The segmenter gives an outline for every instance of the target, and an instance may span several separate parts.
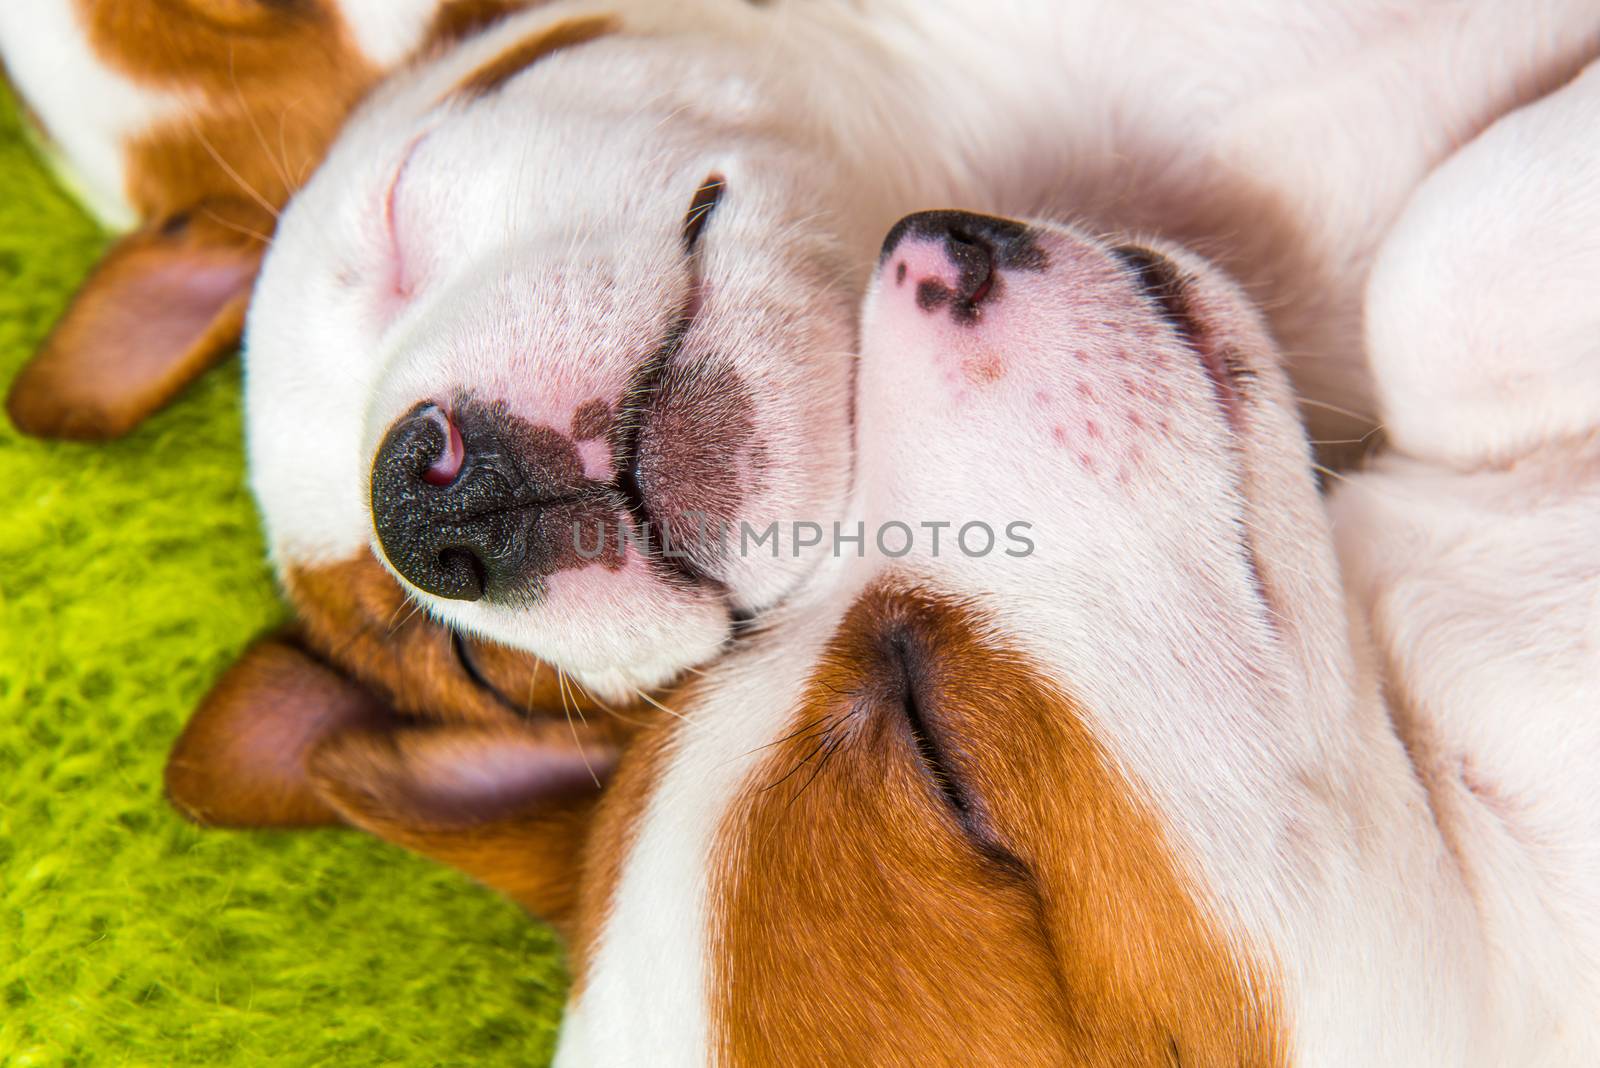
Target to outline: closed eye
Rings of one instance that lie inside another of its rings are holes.
[[[683,224],[682,239],[685,252],[692,255],[697,249],[705,229],[726,191],[727,183],[720,174],[713,173],[706,178],[693,196]]]
[[[1196,317],[1191,306],[1188,283],[1179,269],[1169,258],[1153,250],[1137,245],[1122,245],[1109,249],[1127,268],[1145,296],[1184,343],[1197,354],[1231,423],[1237,426],[1246,392],[1255,379],[1255,373],[1236,349],[1218,342]]]
[[[897,677],[895,682],[902,715],[918,758],[945,801],[964,824],[972,816],[972,806],[965,790],[953,773],[939,740],[931,729],[923,703],[924,698],[913,675],[913,654],[904,638],[891,639],[890,647]]]
[[[913,633],[891,633],[885,636],[883,648],[890,691],[883,698],[898,702],[900,716],[916,758],[970,845],[997,869],[1012,877],[1027,876],[1027,865],[996,838],[981,799],[971,789],[959,769],[960,762],[950,748],[949,727],[940,724],[938,687],[931,684],[932,674],[926,661],[930,651]]]
[[[1147,298],[1153,302],[1172,328],[1192,347],[1199,332],[1190,312],[1183,279],[1172,261],[1151,249],[1136,245],[1114,246],[1110,251],[1129,268],[1133,277]]]

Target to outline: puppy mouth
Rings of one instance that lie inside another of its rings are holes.
[[[684,497],[694,504],[695,487],[673,486],[673,472],[655,471],[650,456],[660,450],[660,437],[691,437],[706,421],[699,419],[673,420],[670,416],[674,395],[671,385],[682,374],[680,365],[685,344],[701,313],[705,288],[700,244],[728,186],[721,174],[709,174],[693,195],[683,223],[681,241],[688,268],[688,283],[673,326],[659,346],[636,370],[622,398],[612,444],[616,475],[615,486],[631,519],[643,537],[645,553],[658,574],[669,581],[704,587],[727,596],[726,584],[707,570],[704,546],[674,544],[675,536],[681,534]],[[695,442],[682,443],[691,455],[698,450]]]
[[[647,427],[664,402],[664,384],[674,357],[678,356],[698,312],[694,297],[687,298],[677,323],[660,348],[639,367],[624,394],[613,447],[616,476],[614,486],[631,521],[641,536],[636,543],[658,575],[675,584],[698,586],[726,593],[722,582],[696,564],[694,555],[673,544],[674,519],[661,499],[661,487],[643,473]]]
[[[391,425],[374,454],[369,479],[374,531],[385,558],[400,576],[425,593],[451,600],[530,603],[544,596],[551,575],[596,565],[618,572],[632,553],[656,580],[728,599],[720,542],[709,549],[704,538],[687,546],[685,517],[707,512],[724,530],[743,503],[741,496],[752,450],[761,451],[753,432],[753,405],[740,377],[714,355],[684,352],[700,315],[705,289],[697,247],[725,183],[714,174],[695,192],[681,237],[688,268],[683,294],[655,345],[629,372],[614,405],[591,399],[570,413],[571,430],[520,417],[505,401],[485,401],[467,393],[423,402]],[[591,446],[600,446],[610,463],[601,465]]]

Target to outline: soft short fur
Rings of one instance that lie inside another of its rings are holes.
[[[1350,5],[1183,4],[1181,17],[1142,5],[1004,3],[986,8],[982,35],[969,33],[965,7],[937,4],[641,4],[584,0],[517,15],[444,57],[395,79],[352,122],[322,172],[287,213],[251,314],[249,416],[254,481],[277,564],[288,576],[378,556],[438,623],[537,654],[609,700],[658,685],[719,654],[740,620],[782,604],[815,565],[815,553],[784,538],[772,553],[691,552],[683,563],[662,558],[662,534],[682,535],[696,513],[737,527],[837,519],[852,475],[850,386],[855,306],[882,232],[906,210],[939,205],[1002,212],[1068,211],[1096,230],[1120,229],[1178,239],[1213,252],[1264,307],[1319,440],[1358,442],[1370,428],[1371,394],[1361,362],[1360,303],[1373,251],[1412,189],[1447,152],[1503,112],[1559,84],[1600,48],[1600,16],[1590,3],[1545,2],[1532,9],[1386,0]],[[463,498],[402,485],[417,449],[442,448],[451,420],[532,444],[499,451],[503,471],[465,467]],[[589,563],[564,550],[577,515],[656,536],[656,552],[626,550]],[[485,503],[496,479],[514,500]]]
[[[1110,243],[1071,229],[940,212],[907,220],[886,244],[863,318],[857,485],[844,514],[871,527],[896,517],[1033,521],[1037,550],[1024,559],[963,553],[851,556],[830,563],[714,668],[661,701],[669,711],[633,737],[577,836],[531,793],[508,824],[503,796],[532,769],[461,741],[425,757],[376,739],[370,757],[312,764],[313,788],[363,826],[402,839],[446,787],[457,819],[548,864],[549,825],[559,827],[577,981],[559,1063],[815,1063],[866,1050],[875,1063],[1293,1064],[1586,1065],[1600,1036],[1600,932],[1594,927],[1600,842],[1593,795],[1600,487],[1600,404],[1536,402],[1593,383],[1592,304],[1551,302],[1523,318],[1524,294],[1499,280],[1530,276],[1556,254],[1573,282],[1600,280],[1600,246],[1588,218],[1600,200],[1599,81],[1595,71],[1489,127],[1417,191],[1381,248],[1368,307],[1374,370],[1398,446],[1321,501],[1273,342],[1241,291],[1200,259],[1164,243]],[[1432,366],[1469,412],[1508,369],[1516,389],[1482,426],[1449,417],[1416,366]],[[1509,198],[1522,209],[1473,241],[1456,224]]]

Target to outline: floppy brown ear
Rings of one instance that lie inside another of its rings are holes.
[[[320,793],[345,820],[383,839],[459,869],[561,929],[571,917],[576,903],[585,841],[602,788],[617,758],[614,751],[599,743],[575,742],[566,725],[550,722],[529,727],[433,726],[351,731],[326,742],[311,756],[311,773]]]
[[[371,692],[310,656],[287,635],[257,641],[219,680],[191,718],[169,756],[165,774],[167,797],[184,815],[200,824],[231,827],[302,827],[332,825],[343,821],[313,786],[307,766],[311,753],[327,740],[349,730],[371,728],[393,722],[389,712]]]
[[[175,397],[189,383],[238,345],[250,292],[260,265],[271,220],[253,208],[205,205],[129,234],[112,246],[82,286],[40,350],[12,383],[6,410],[21,431],[41,437],[100,440],[121,436]]]
[[[557,717],[494,725],[432,723],[396,716],[373,692],[315,658],[289,634],[259,640],[218,682],[191,719],[169,757],[166,773],[167,796],[190,820],[210,826],[295,828],[346,824],[464,871],[560,928],[575,904],[584,841],[602,788],[616,761],[615,731]]]

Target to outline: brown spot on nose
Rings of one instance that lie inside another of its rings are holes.
[[[961,363],[961,368],[968,381],[975,385],[986,385],[997,381],[1005,375],[1005,366],[997,353],[985,350],[966,356]]]
[[[572,425],[572,434],[574,439],[580,442],[604,438],[610,431],[614,422],[614,413],[612,407],[604,400],[594,399],[579,406],[574,414]]]

